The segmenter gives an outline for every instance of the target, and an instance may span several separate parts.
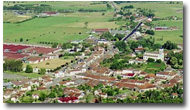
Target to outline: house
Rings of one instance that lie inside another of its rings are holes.
[[[39,86],[39,81],[37,80],[32,80],[30,83],[31,87],[33,85]]]
[[[46,90],[48,89],[44,86],[41,86],[37,88],[37,90],[42,91],[42,90]]]
[[[64,77],[65,75],[63,71],[57,71],[59,72],[55,72],[54,75],[56,78],[60,77]]]
[[[107,98],[107,96],[108,98],[107,93],[99,93],[100,97],[103,98]]]
[[[149,74],[145,76],[145,79],[154,80],[156,77],[156,75],[154,74]]]
[[[146,83],[143,85],[138,86],[139,92],[144,92],[148,90],[152,90],[157,89],[156,86],[150,83]]]
[[[8,91],[6,90],[3,95],[3,98],[8,99],[11,97],[12,93],[12,91]]]
[[[28,84],[24,84],[21,88],[21,90],[26,91],[27,91],[31,90],[31,86]]]
[[[78,98],[76,97],[61,97],[63,98],[59,98],[58,101],[60,103],[77,103],[78,102]]]
[[[152,22],[152,20],[153,19],[149,18],[145,21],[148,22]]]
[[[100,29],[94,29],[93,28],[92,33],[100,33],[109,32],[109,29],[107,28],[104,28]]]
[[[144,52],[144,48],[142,46],[138,46],[138,48],[135,48],[135,52],[139,54],[143,52]]]
[[[178,73],[172,72],[163,72],[165,71],[156,73],[157,78],[158,77],[162,77],[165,78],[170,79],[174,78],[177,74]]]
[[[19,102],[18,96],[15,95],[11,97],[11,102],[12,100],[15,104],[18,100]]]
[[[90,43],[92,45],[97,45],[98,41],[99,40],[95,37],[91,35],[83,41],[87,42],[85,43]]]
[[[5,87],[7,89],[12,89],[12,83],[10,82],[4,83],[3,81],[3,87]]]
[[[72,81],[63,81],[59,82],[59,85],[63,85],[66,86],[75,84],[74,81],[70,80]]]
[[[145,71],[141,72],[140,71],[139,77],[145,77],[147,74],[147,72],[143,72]]]
[[[38,17],[49,16],[56,16],[60,14],[56,12],[43,12],[39,14]]]
[[[135,73],[124,73],[126,74],[122,74],[123,79],[124,78],[128,78],[136,76],[135,75]]]
[[[181,50],[183,50],[183,44],[177,44],[177,47]]]
[[[177,93],[173,93],[171,94],[172,98],[177,98],[178,96],[178,94]]]
[[[157,52],[145,52],[143,56],[144,61],[145,60],[148,60],[148,58],[151,58],[155,60],[155,61],[159,59],[162,59],[160,60],[164,61],[164,54],[163,49],[159,49],[159,51]]]
[[[136,57],[136,54],[134,53],[129,54],[130,57]]]
[[[139,64],[147,62],[146,61],[142,59],[136,58],[135,60],[131,59],[130,61],[129,59],[129,64]]]
[[[68,73],[71,75],[73,75],[85,72],[85,70],[81,69],[72,69],[74,70],[70,70]]]
[[[121,99],[122,100],[126,98],[128,96],[124,94],[120,94],[122,95],[118,95],[117,98],[117,99]]]
[[[37,94],[33,94],[32,97],[34,99],[39,99],[39,95]]]
[[[98,42],[98,44],[108,44],[110,42],[105,39],[99,39]]]

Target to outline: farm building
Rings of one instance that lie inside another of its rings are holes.
[[[31,48],[26,51],[26,53],[31,54],[29,55],[41,54],[45,55],[43,54],[48,55],[61,51],[63,49],[55,48],[51,48],[37,47],[33,47],[35,48]]]
[[[171,27],[170,26],[170,30],[178,30],[179,28],[175,26]]]
[[[6,52],[16,52],[25,50],[26,49],[31,47],[29,46],[19,45],[15,45],[9,44],[11,45],[7,44],[3,44],[3,51]]]
[[[56,12],[43,12],[39,14],[38,17],[53,16],[56,16],[60,14]]]
[[[161,31],[166,30],[170,30],[170,28],[166,27],[157,27],[156,26],[155,31]]]
[[[21,60],[26,63],[30,63],[34,64],[45,61],[49,59],[52,59],[60,57],[58,56],[60,55],[56,53],[60,51],[63,49],[55,48],[50,48],[40,47],[36,47],[21,45],[15,45],[3,44],[3,58],[4,60],[8,59]],[[42,54],[42,55],[40,58],[39,55]]]
[[[109,29],[108,28],[105,28],[101,29],[94,29],[93,28],[92,33],[100,33],[109,32]]]
[[[22,60],[24,58],[28,58],[30,56],[25,54],[14,53],[10,52],[12,53],[8,52],[3,52],[3,55],[4,59],[8,59],[8,60],[12,59],[17,60]]]

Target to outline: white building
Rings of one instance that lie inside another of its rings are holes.
[[[156,60],[158,59],[162,59],[160,60],[164,61],[164,54],[163,49],[159,49],[159,52],[145,52],[143,56],[143,60],[148,60],[148,58],[152,58]]]

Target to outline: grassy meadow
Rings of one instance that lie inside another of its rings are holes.
[[[71,60],[75,58],[71,58],[69,59],[52,59],[42,62],[35,64],[29,64],[30,65],[34,68],[37,68],[35,67],[40,68],[52,69],[56,69],[55,68],[67,63],[70,63]],[[25,63],[24,63],[23,67],[26,67],[26,65],[29,65]],[[46,63],[49,63],[49,65],[46,65]]]
[[[179,37],[182,35],[183,35],[183,21],[153,21],[154,24],[157,24],[157,26],[166,26],[168,27],[175,26],[179,28],[179,30],[165,31],[155,31],[155,35],[154,35],[156,43],[164,44],[165,42],[169,40],[170,41],[174,43],[179,44],[183,43],[183,37]],[[163,41],[157,40],[158,39],[162,38],[163,35]],[[150,37],[150,35],[145,36],[148,37]]]
[[[102,16],[102,13],[78,13],[60,14],[59,16],[43,18],[35,18],[31,20],[21,23],[4,23],[3,26],[3,32],[4,30],[3,37],[4,35],[3,40],[5,42],[20,43],[18,39],[23,38],[24,40],[23,44],[24,43],[36,44],[42,41],[45,42],[56,42],[61,43],[66,42],[72,40],[80,40],[84,39],[89,36],[88,35],[87,31],[89,31],[94,28],[115,28],[120,26],[114,23],[116,22],[109,22],[107,21],[113,17],[113,12],[109,12]],[[88,24],[87,28],[83,28],[85,27],[84,22],[88,22]],[[25,42],[27,38],[29,41]]]
[[[141,8],[141,9],[145,8],[146,9],[150,9],[155,11],[156,16],[161,17],[175,16],[183,18],[183,13],[177,13],[176,10],[182,9],[183,11],[183,2],[179,2],[179,4],[176,4],[177,1],[176,0],[175,4],[169,4],[168,5],[169,1],[167,2],[158,2],[142,3],[129,3],[115,4],[120,8],[124,6],[126,6],[133,5],[135,9],[137,8]]]

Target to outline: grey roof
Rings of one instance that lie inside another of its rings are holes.
[[[8,83],[3,83],[4,88],[5,87],[10,86],[13,84],[10,82],[6,82]]]

